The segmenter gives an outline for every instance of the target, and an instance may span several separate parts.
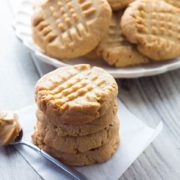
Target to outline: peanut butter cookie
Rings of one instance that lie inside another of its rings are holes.
[[[70,136],[60,136],[54,127],[53,129],[49,128],[49,126],[44,126],[43,122],[38,121],[36,127],[35,133],[36,135],[34,136],[39,136],[43,137],[44,135],[43,142],[46,144],[50,147],[54,149],[62,152],[74,154],[81,153],[85,152],[98,147],[102,146],[108,142],[112,139],[118,134],[119,130],[119,121],[116,116],[111,122],[111,124],[107,127],[95,133],[83,136],[76,136],[78,137]]]
[[[180,56],[180,34],[179,36],[180,28],[180,9],[177,8],[163,1],[153,0],[150,1],[146,0],[138,0],[130,4],[122,17],[121,24],[122,32],[130,42],[136,44],[139,51],[143,54],[151,59],[158,61],[167,60]]]
[[[108,0],[108,1],[111,6],[113,10],[119,10],[123,9],[128,6],[128,4],[134,1],[135,0]]]
[[[165,1],[174,6],[180,8],[180,1],[178,0],[165,0]]]
[[[97,49],[97,53],[98,55],[103,57],[103,58],[107,63],[116,67],[126,67],[138,65],[142,64],[146,64],[150,62],[147,57],[146,57],[139,52],[138,51],[134,45],[128,42],[124,36],[123,36],[121,31],[120,24],[121,17],[123,13],[121,12],[119,13],[114,13],[110,24],[109,29],[105,37],[98,46]]]
[[[97,119],[96,119],[89,123],[83,124],[77,124],[73,125],[69,124],[64,124],[60,123],[58,124],[54,123],[54,121],[48,119],[48,118],[42,111],[38,110],[36,114],[37,116],[37,121],[40,121],[41,123],[42,128],[46,129],[47,127],[48,131],[54,131],[60,136],[83,136],[95,133],[109,127],[113,120],[116,114],[117,110],[117,105],[114,105],[114,106],[112,109],[108,110],[106,114]]]
[[[50,147],[42,142],[42,139],[38,138],[38,143],[35,144],[37,145],[60,160],[62,162],[69,165],[74,166],[82,166],[89,165],[97,163],[101,163],[110,159],[117,149],[119,144],[119,137],[117,134],[117,136],[110,140],[109,142],[102,146],[98,148],[89,150],[89,151],[82,153],[73,154],[69,153],[64,153],[58,150],[56,150]]]
[[[91,67],[88,65],[77,65],[73,66],[63,67],[51,72],[44,76],[37,82],[36,87],[36,101],[40,110],[48,117],[52,118],[48,120],[51,120],[57,123],[63,123],[78,124],[87,123],[99,118],[106,113],[109,108],[113,107],[118,91],[118,87],[116,82],[113,77],[104,70],[100,68],[96,67]]]
[[[50,56],[60,59],[66,59],[78,57],[82,56],[93,50],[98,44],[106,32],[108,28],[110,22],[111,16],[111,8],[106,0],[97,0],[99,1],[91,0],[47,0],[43,2],[43,3],[36,7],[35,13],[32,19],[32,24],[33,38],[36,44],[40,47]]]

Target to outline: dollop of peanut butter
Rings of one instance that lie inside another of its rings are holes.
[[[15,141],[16,137],[18,137],[20,132],[21,132],[21,127],[18,121],[18,117],[16,113],[12,112],[8,112],[9,111],[5,112],[0,112],[0,145],[3,146],[1,145],[6,145],[10,144]]]

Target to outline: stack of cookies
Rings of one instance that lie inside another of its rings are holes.
[[[71,59],[84,56],[85,57],[92,60],[105,60],[110,65],[116,67],[125,67],[137,65],[146,64],[172,59],[180,56],[180,41],[179,32],[180,3],[176,0],[97,0],[47,0],[37,6],[35,13],[32,19],[32,29],[34,42],[40,47],[50,56],[60,60]]]
[[[92,68],[88,65],[75,65],[77,66],[72,66],[60,68],[44,76],[37,82],[36,89],[36,101],[38,106],[37,115],[37,122],[35,130],[32,137],[35,144],[59,159],[63,162],[70,165],[77,166],[88,165],[105,161],[109,159],[115,152],[119,143],[119,121],[116,114],[117,112],[117,98],[118,88],[114,78],[101,68],[94,67]]]

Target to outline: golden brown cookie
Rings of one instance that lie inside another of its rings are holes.
[[[129,5],[127,4],[129,4],[135,0],[108,0],[109,3],[113,10],[119,10],[123,9]]]
[[[139,51],[146,56],[156,61],[167,60],[180,56],[180,34],[179,36],[180,28],[180,9],[177,8],[163,1],[151,0],[152,1],[144,0],[138,0],[130,4],[122,17],[121,24],[122,31],[129,41],[137,45]]]
[[[50,56],[60,59],[65,59],[78,57],[82,56],[86,54],[95,48],[102,38],[106,32],[108,28],[111,17],[111,9],[109,5],[106,0],[97,0],[99,1],[91,0],[47,0],[37,7],[34,15],[32,19],[32,24],[33,38],[36,44],[40,47]]]
[[[165,1],[174,6],[180,8],[180,1],[178,0],[165,0]]]
[[[107,110],[113,106],[115,102],[114,102],[118,92],[118,87],[116,82],[113,77],[104,70],[100,68],[96,67],[91,67],[88,65],[78,65],[74,66],[63,67],[51,72],[44,76],[37,82],[36,87],[36,101],[40,109],[46,116],[52,118],[50,119],[57,123],[67,123],[74,124],[87,123],[92,121],[100,117],[105,114]]]
[[[110,159],[117,149],[119,144],[119,137],[118,135],[112,139],[106,144],[98,148],[89,150],[89,151],[82,153],[73,154],[69,153],[64,153],[60,151],[54,149],[45,144],[39,138],[39,145],[37,142],[36,145],[37,145],[44,150],[51,154],[57,158],[62,162],[69,165],[76,166],[82,166],[89,165],[97,163],[101,163]]]
[[[128,42],[122,34],[121,31],[120,24],[120,20],[122,15],[122,11],[121,13],[114,13],[110,24],[109,29],[105,37],[98,46],[97,49],[97,53],[98,55],[103,57],[103,58],[107,63],[116,67],[125,67],[138,65],[142,64],[146,64],[150,62],[147,57],[146,57],[140,53],[138,51],[135,46]]]
[[[83,56],[86,58],[90,60],[94,60],[94,61],[102,59],[100,56],[99,57],[96,51],[96,47],[94,50],[89,53]]]
[[[117,117],[114,117],[111,122],[109,126],[102,130],[92,134],[84,136],[76,136],[78,137],[70,136],[60,136],[56,130],[54,128],[52,129],[47,126],[45,129],[44,126],[43,122],[39,121],[37,123],[35,132],[36,136],[41,136],[45,135],[43,141],[46,144],[50,147],[56,150],[58,150],[62,152],[75,154],[80,153],[82,153],[98,147],[102,146],[108,142],[115,137],[116,137],[119,131],[119,121]]]
[[[53,122],[55,121],[50,121],[47,117],[42,111],[38,110],[36,114],[37,116],[37,120],[40,121],[43,127],[41,128],[48,128],[48,131],[54,131],[60,136],[83,136],[95,133],[104,129],[108,127],[112,122],[112,121],[114,118],[117,111],[117,105],[114,105],[114,107],[106,112],[106,114],[99,118],[92,121],[92,122],[85,124],[76,124],[78,125],[64,124],[61,123],[57,124]]]

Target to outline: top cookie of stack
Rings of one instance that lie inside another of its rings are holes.
[[[92,68],[88,65],[76,65],[78,66],[63,67],[65,68],[58,69],[42,77],[38,82],[36,88],[36,101],[41,111],[43,111],[46,115],[51,117],[55,122],[59,123],[59,122],[75,124],[91,122],[91,121],[100,117],[113,105],[118,93],[118,88],[116,83],[113,77],[100,68],[94,67]]]

